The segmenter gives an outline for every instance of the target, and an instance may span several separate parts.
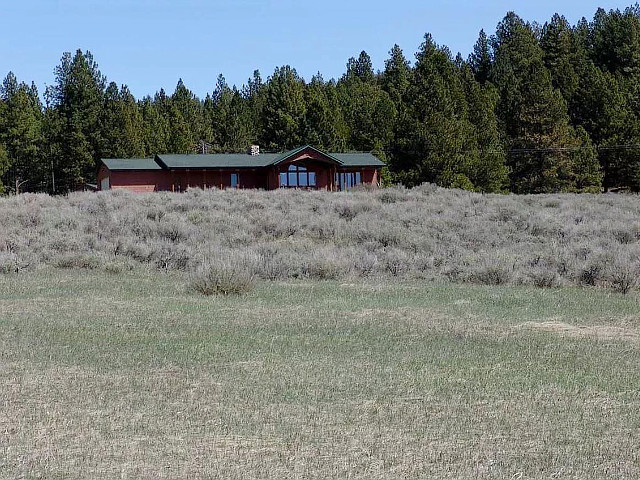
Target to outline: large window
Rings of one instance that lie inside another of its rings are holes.
[[[301,165],[290,164],[286,172],[280,172],[279,179],[280,187],[299,188],[316,187],[316,173],[312,171],[308,171],[307,168]]]
[[[340,190],[346,190],[361,184],[361,172],[337,172],[336,175],[335,182],[339,189]]]

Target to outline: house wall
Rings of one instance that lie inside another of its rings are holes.
[[[378,170],[376,169],[362,169],[362,183],[365,184],[377,185],[378,183],[379,176],[378,175]]]
[[[287,170],[291,161],[273,168],[245,170],[240,169],[230,170],[154,170],[144,171],[140,170],[110,171],[104,164],[100,167],[97,178],[98,188],[101,188],[102,180],[108,176],[111,189],[125,189],[136,192],[171,191],[184,191],[188,188],[229,188],[231,184],[231,173],[239,173],[239,188],[254,189],[275,189],[279,187],[279,173]],[[316,189],[335,190],[334,180],[336,168],[332,165],[317,161],[311,158],[298,160],[310,170],[316,172]],[[376,185],[379,179],[378,170],[370,168],[361,168],[357,169],[340,169],[339,171],[362,172],[362,183]]]
[[[136,192],[152,192],[158,190],[157,186],[168,182],[168,172],[160,170],[148,170],[109,171],[103,164],[99,170],[97,178],[98,184],[98,188],[101,189],[102,181],[105,178],[109,178],[110,189],[124,189]]]

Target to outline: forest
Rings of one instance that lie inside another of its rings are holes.
[[[590,21],[585,18],[573,25],[558,13],[542,26],[509,12],[491,34],[481,31],[470,55],[465,59],[439,44],[428,33],[412,61],[397,44],[392,47],[382,70],[374,70],[370,56],[364,51],[347,61],[345,73],[338,79],[325,80],[319,72],[307,82],[289,65],[276,68],[265,80],[257,69],[243,87],[229,86],[221,74],[213,91],[201,100],[180,80],[172,94],[162,90],[137,100],[126,86],[109,81],[89,51],[66,52],[55,70],[55,82],[43,91],[8,72],[0,88],[0,190],[5,194],[25,192],[67,193],[94,184],[99,159],[145,157],[160,153],[195,153],[205,143],[209,152],[242,152],[252,143],[267,151],[283,151],[306,143],[330,151],[372,151],[387,163],[383,182],[411,187],[427,182],[479,192],[514,193],[599,192],[613,190],[640,191],[640,5],[621,10],[598,10]]]

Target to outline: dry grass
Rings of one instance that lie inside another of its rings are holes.
[[[497,478],[548,479],[639,478],[638,433],[640,426],[640,349],[636,339],[640,323],[638,297],[582,288],[551,289],[378,281],[264,282],[242,297],[204,297],[187,291],[177,275],[137,271],[110,276],[100,271],[44,270],[0,279],[0,478],[367,478]]]
[[[519,327],[538,331],[554,333],[564,336],[579,338],[585,338],[603,340],[623,340],[636,342],[640,339],[639,332],[636,328],[627,328],[615,326],[603,325],[589,326],[575,325],[559,322],[547,321],[549,322],[528,322],[524,323]]]

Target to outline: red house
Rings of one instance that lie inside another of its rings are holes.
[[[210,188],[252,188],[269,190],[283,188],[322,189],[331,191],[344,190],[360,184],[378,185],[380,168],[386,165],[371,153],[327,153],[307,145],[288,152],[260,154],[255,148],[249,154],[180,154],[157,155],[153,158],[139,159],[102,159],[97,178],[100,190],[117,189],[126,189],[138,192],[167,191],[183,191],[189,187]]]

